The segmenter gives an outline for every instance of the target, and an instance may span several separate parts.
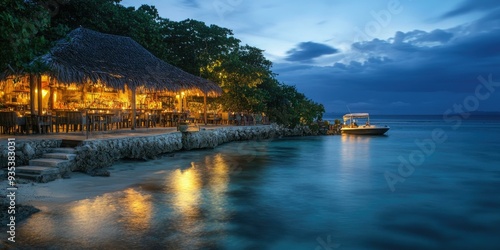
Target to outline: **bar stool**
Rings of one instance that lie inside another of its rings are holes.
[[[63,130],[66,129],[67,129],[67,120],[66,111],[56,111],[55,122],[55,130],[57,134],[61,128]]]
[[[70,130],[75,131],[83,131],[83,127],[85,126],[85,120],[82,112],[78,111],[71,111],[66,113],[66,132],[67,134]]]

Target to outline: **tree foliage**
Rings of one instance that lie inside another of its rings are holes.
[[[226,110],[254,112],[263,112],[265,108],[262,100],[266,97],[266,93],[257,87],[268,78],[273,75],[270,69],[272,64],[262,55],[262,50],[246,45],[240,47],[232,52],[224,61],[217,61],[211,66],[206,67],[206,71],[210,73],[209,78],[219,83],[223,90],[223,94],[218,100]]]
[[[16,0],[0,0],[3,11],[0,14],[0,49],[1,53],[0,60],[0,66],[3,72],[5,70],[20,71],[25,70],[30,67],[30,62],[35,57],[46,50],[50,45],[49,41],[39,34],[49,26],[50,18],[49,12],[40,5],[32,1]]]
[[[263,100],[266,108],[265,111],[271,119],[271,121],[291,127],[298,125],[310,125],[314,120],[321,119],[323,114],[325,111],[323,105],[316,103],[308,98],[303,94],[297,91],[296,87],[280,83],[276,79],[271,78],[258,87],[268,94],[267,98]]]
[[[188,19],[183,21],[177,22],[166,20],[161,20],[161,33],[163,37],[163,41],[167,46],[165,53],[164,59],[172,64],[181,68],[190,73],[197,75],[206,77],[210,76],[208,71],[203,70],[208,66],[218,62],[226,60],[234,50],[238,48],[240,40],[234,38],[231,30],[214,25],[207,26],[204,22],[196,21],[197,20]]]

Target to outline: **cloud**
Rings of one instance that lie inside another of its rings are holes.
[[[181,4],[187,7],[194,8],[199,8],[200,6],[200,4],[198,0],[181,0]]]
[[[446,13],[442,16],[443,20],[445,18],[449,18],[467,14],[476,11],[488,11],[494,9],[496,9],[500,7],[500,2],[497,0],[467,0],[463,2],[458,6],[458,7]]]
[[[289,55],[285,58],[287,61],[304,62],[309,62],[316,58],[321,57],[319,56],[334,54],[339,52],[339,50],[324,44],[316,43],[308,41],[310,42],[303,42],[298,44],[296,48],[287,51],[287,55]]]
[[[395,35],[394,39],[394,43],[401,44],[405,43],[408,44],[423,46],[427,46],[438,45],[443,44],[447,42],[453,37],[452,33],[444,31],[440,29],[436,29],[429,33],[424,31],[416,30],[408,33],[398,32]]]
[[[385,40],[377,39],[352,44],[351,50],[339,52],[338,56],[344,56],[353,60],[343,62],[337,61],[326,67],[310,66],[299,69],[295,63],[275,65],[275,71],[279,74],[278,79],[288,84],[295,85],[309,97],[324,104],[328,111],[334,111],[342,107],[341,103],[365,103],[364,108],[368,111],[387,113],[396,112],[403,113],[413,108],[425,113],[434,113],[445,110],[457,102],[463,101],[465,96],[473,94],[478,82],[477,77],[492,74],[495,81],[500,80],[500,70],[498,66],[500,61],[500,29],[499,20],[489,15],[471,23],[444,30],[438,29],[429,32],[418,30],[406,32],[398,31],[392,38]],[[490,98],[480,103],[483,110],[496,110],[500,105],[500,98]]]

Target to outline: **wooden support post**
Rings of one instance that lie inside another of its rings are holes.
[[[87,90],[87,83],[85,83],[82,85],[81,98],[82,102],[85,106],[86,108],[87,106],[87,102],[86,98]]]
[[[31,114],[35,114],[35,104],[36,94],[35,96],[36,82],[35,75],[31,74],[30,74],[29,78],[30,84],[30,106]]]
[[[136,87],[134,86],[131,87],[132,97],[132,101],[131,105],[132,109],[132,121],[131,130],[135,130],[136,126]]]
[[[205,91],[204,96],[204,124],[207,125],[207,94]]]
[[[49,86],[49,91],[50,89],[49,96],[48,106],[47,109],[49,110],[53,110],[55,107],[55,101],[56,101],[54,97],[56,96],[56,92],[57,88],[56,89],[53,83],[53,81],[51,84],[51,80],[52,79],[48,78]]]
[[[39,75],[36,75],[37,84],[38,94],[38,111],[38,115],[42,115],[43,107],[43,103],[42,86],[41,75],[37,74]]]

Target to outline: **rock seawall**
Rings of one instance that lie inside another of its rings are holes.
[[[142,136],[102,139],[97,139],[85,140],[76,149],[76,156],[75,163],[71,168],[72,171],[79,171],[91,174],[102,173],[98,175],[106,175],[106,173],[99,170],[110,166],[119,159],[152,159],[159,155],[176,151],[183,150],[214,148],[221,144],[234,141],[265,139],[284,137],[316,135],[307,127],[297,127],[293,129],[289,129],[278,125],[274,125],[227,127],[223,127],[214,129],[191,132],[181,132],[147,136]],[[16,166],[29,165],[29,160],[39,158],[45,153],[49,152],[54,148],[60,147],[62,143],[62,139],[36,139],[32,140],[16,140]],[[8,152],[7,140],[3,140],[0,144],[0,168],[6,168],[8,160],[7,158]]]
[[[276,125],[272,125],[268,126],[237,127],[228,127],[211,130],[207,130],[196,132],[184,132],[182,138],[183,149],[186,150],[196,149],[213,148],[221,144],[234,141],[265,139],[293,136],[302,136],[313,135],[310,129],[306,127],[298,127],[294,129],[289,129]]]
[[[76,162],[72,170],[93,174],[98,169],[111,166],[116,161],[122,159],[152,159],[161,154],[177,151],[182,149],[182,137],[181,133],[166,134],[150,136],[118,138],[109,139],[89,140],[84,141],[81,146],[76,148]]]
[[[76,148],[77,152],[76,163],[72,170],[93,174],[99,173],[99,169],[111,166],[116,161],[122,159],[152,159],[159,155],[176,151],[183,150],[214,148],[221,144],[234,141],[265,139],[295,136],[304,136],[313,135],[313,132],[307,127],[298,127],[293,129],[289,129],[276,125],[268,125],[265,126],[227,127],[208,130],[204,130],[193,132],[174,133],[151,136],[90,140],[84,141],[82,145]]]

